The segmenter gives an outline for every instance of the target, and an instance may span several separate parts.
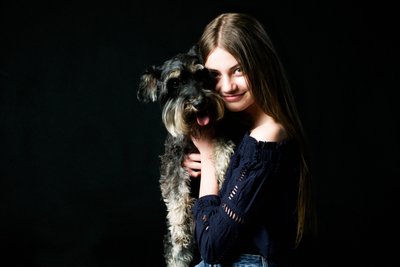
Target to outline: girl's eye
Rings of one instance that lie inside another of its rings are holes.
[[[235,69],[234,72],[236,74],[242,75],[241,74],[243,73],[241,68],[239,67]]]

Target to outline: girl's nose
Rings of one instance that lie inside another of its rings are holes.
[[[224,93],[229,93],[235,90],[236,88],[236,84],[235,86],[234,80],[229,77],[222,77],[220,81],[220,91]]]

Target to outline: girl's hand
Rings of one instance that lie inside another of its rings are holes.
[[[201,175],[201,157],[200,153],[192,153],[190,154],[185,155],[184,161],[182,163],[182,167],[184,167],[188,172],[191,178],[199,178]]]

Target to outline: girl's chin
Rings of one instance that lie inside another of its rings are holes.
[[[239,112],[244,110],[245,108],[246,107],[242,107],[244,106],[238,103],[226,103],[226,107],[229,111],[234,112]]]

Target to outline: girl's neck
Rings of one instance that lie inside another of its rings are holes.
[[[254,129],[263,125],[273,120],[273,118],[266,114],[258,105],[254,104],[253,104],[244,111],[249,118],[250,118],[251,122],[249,126],[250,126],[250,131],[254,130]]]
[[[251,121],[250,125],[249,130],[250,135],[260,141],[275,141],[273,142],[281,141],[287,138],[286,132],[283,126],[279,123],[275,121],[275,119],[267,114],[260,108],[255,105],[253,105],[246,110],[247,115],[250,117]]]

